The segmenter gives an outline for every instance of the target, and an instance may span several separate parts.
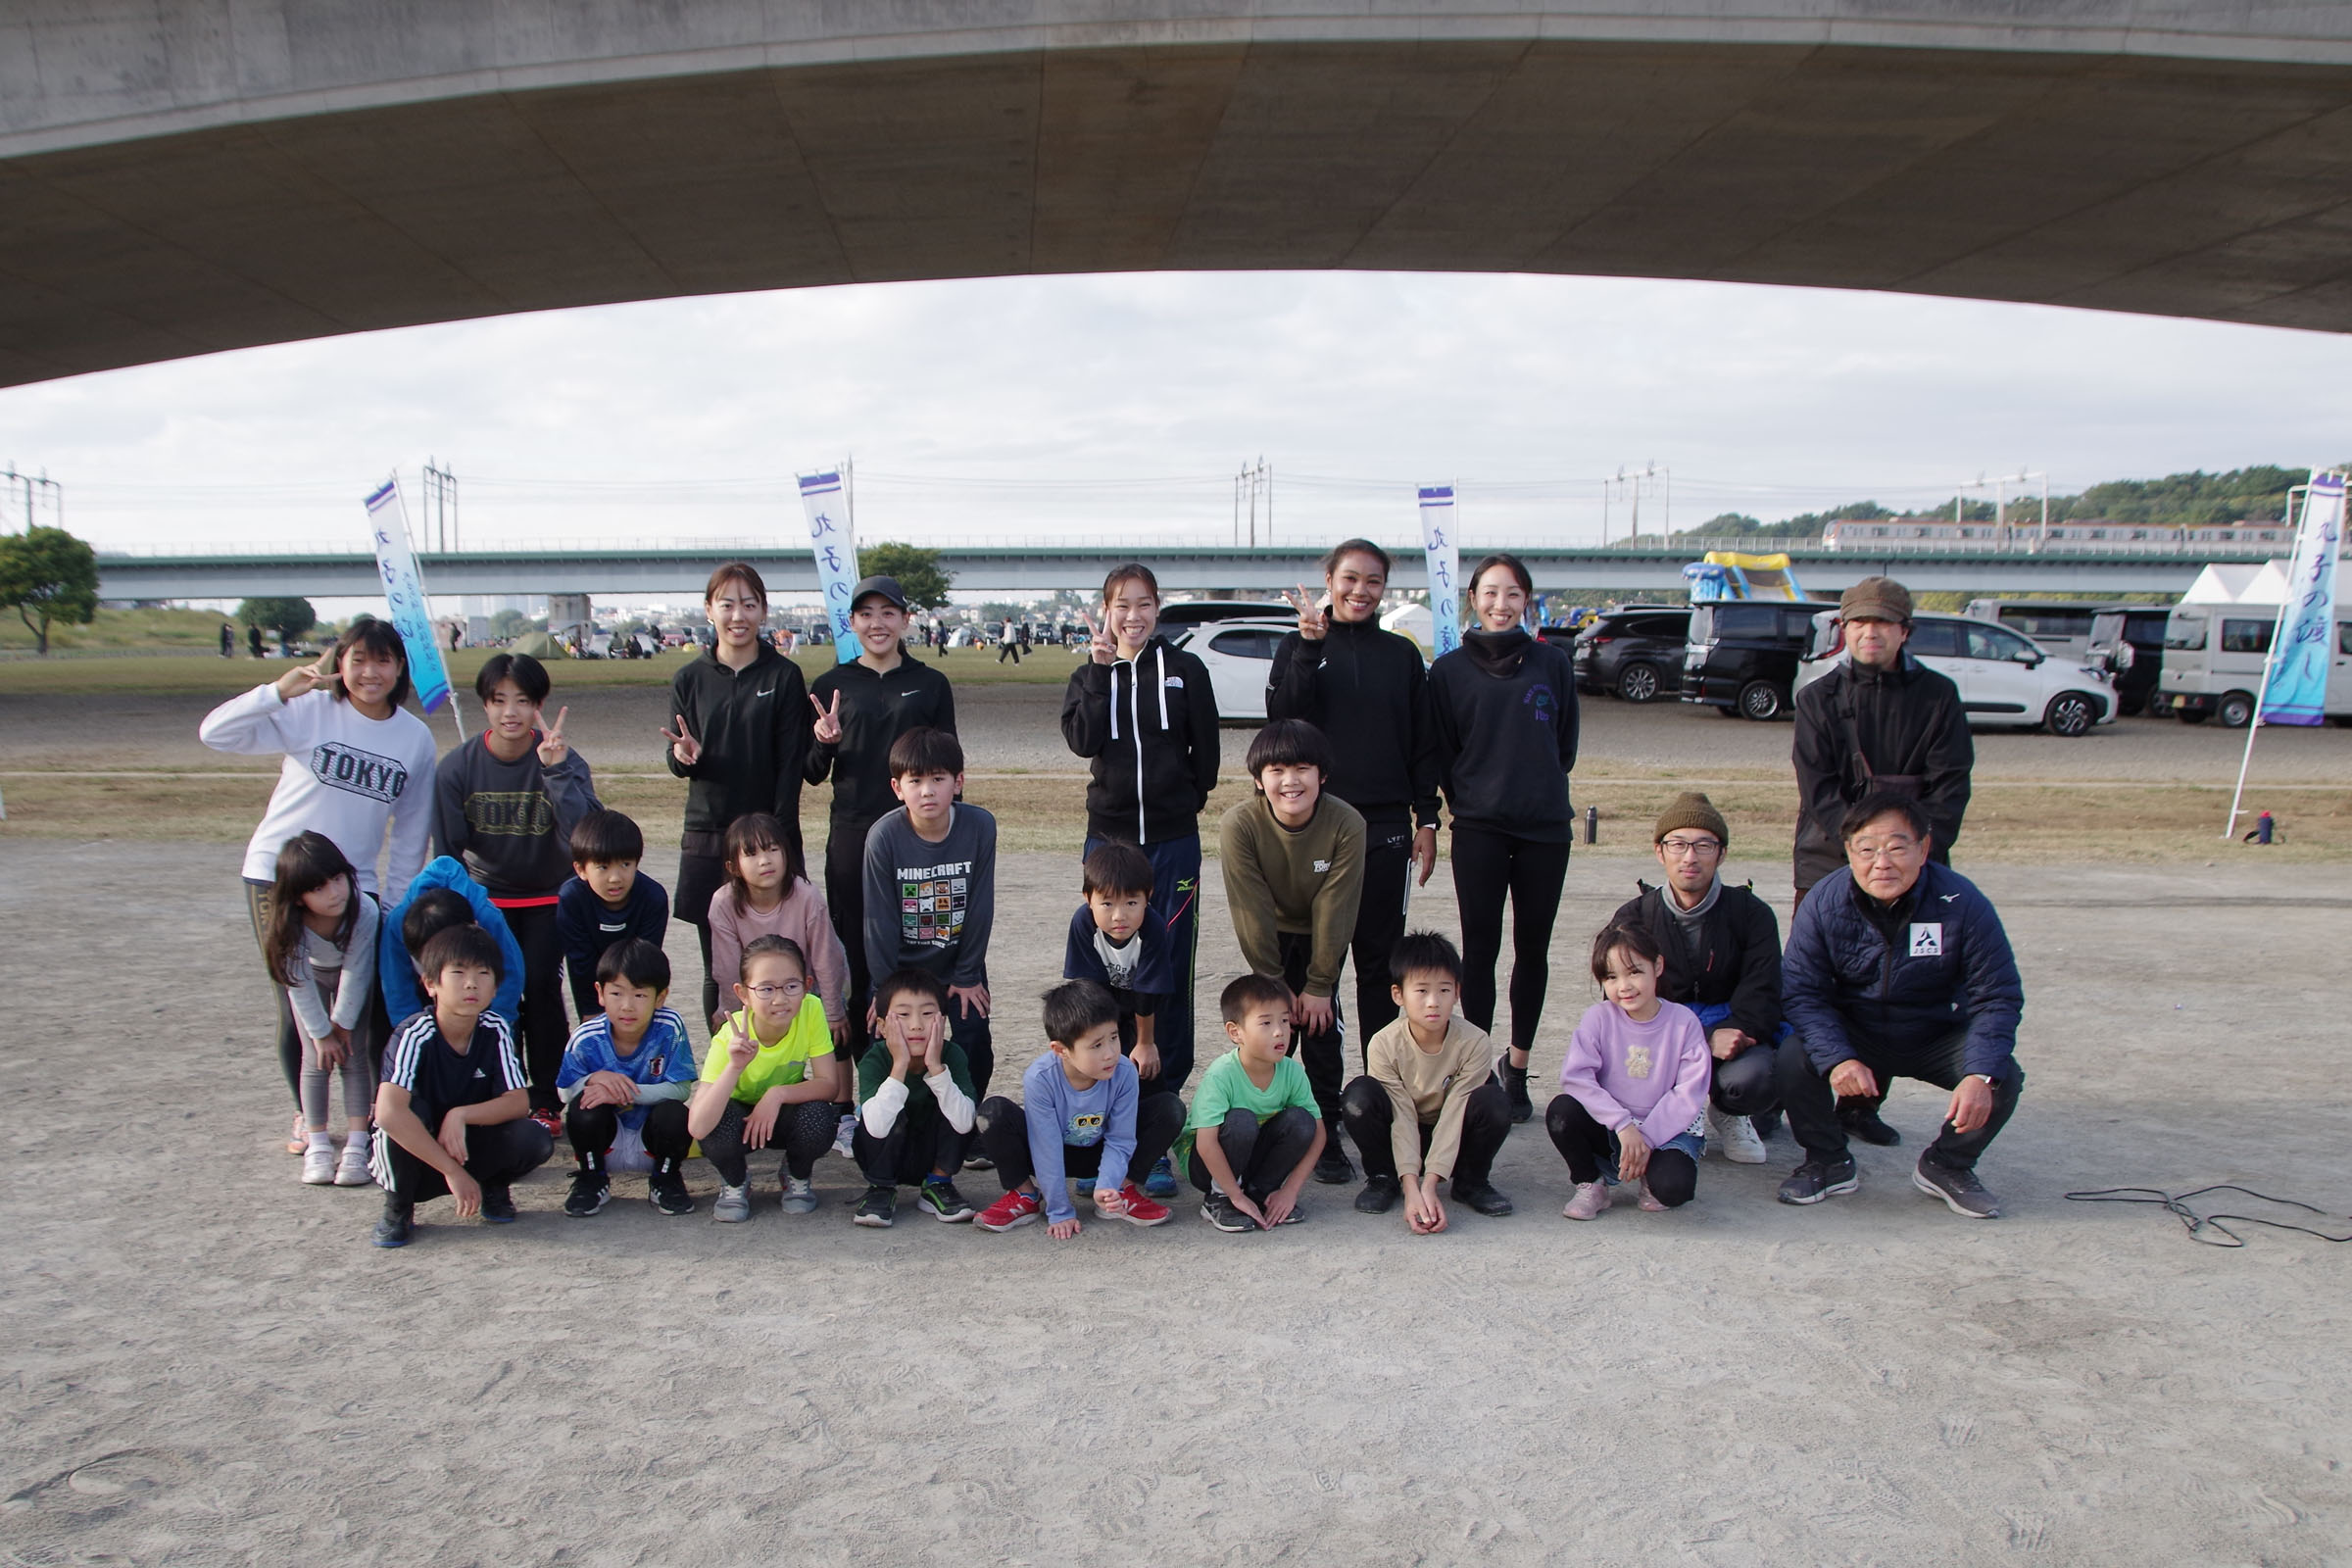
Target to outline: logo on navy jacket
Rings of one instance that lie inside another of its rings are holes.
[[[1531,708],[1531,714],[1537,721],[1547,725],[1552,722],[1553,692],[1546,684],[1536,684],[1530,686],[1522,697],[1522,702]]]
[[[321,784],[390,804],[398,800],[409,779],[408,769],[396,760],[340,743],[328,742],[314,747],[310,759],[310,769]]]

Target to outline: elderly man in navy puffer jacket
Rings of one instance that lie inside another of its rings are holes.
[[[2024,999],[2009,941],[1991,903],[1967,879],[1932,859],[1931,826],[1918,805],[1903,796],[1883,792],[1857,803],[1839,825],[1848,867],[1818,882],[1798,908],[1783,962],[1784,1011],[1798,1037],[1782,1048],[1777,1073],[1784,1105],[1806,1159],[1780,1188],[1780,1200],[1802,1205],[1856,1190],[1860,1179],[1836,1110],[1838,1096],[1876,1096],[1892,1076],[1915,1077],[1951,1092],[1944,1124],[1916,1165],[1912,1183],[1965,1217],[1995,1218],[1999,1205],[1975,1175],[1975,1164],[2013,1112],[2025,1080],[2013,1052]]]

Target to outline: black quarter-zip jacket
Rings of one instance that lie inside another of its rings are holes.
[[[1315,724],[1328,738],[1333,760],[1328,791],[1369,817],[1396,817],[1409,809],[1418,824],[1435,826],[1439,818],[1438,755],[1425,666],[1417,644],[1371,621],[1340,621],[1327,616],[1325,637],[1311,642],[1293,630],[1276,648],[1265,699],[1269,719],[1301,719]]]
[[[897,738],[912,728],[929,727],[955,733],[956,724],[952,685],[944,673],[902,653],[900,664],[883,674],[858,662],[842,662],[819,674],[808,691],[816,706],[829,709],[836,693],[840,693],[842,737],[834,744],[811,741],[804,775],[810,785],[832,778],[834,788],[829,816],[834,823],[867,827],[899,806],[891,787],[888,757]],[[808,710],[813,726],[816,709]]]
[[[721,834],[740,816],[762,811],[774,814],[798,843],[799,805],[812,723],[806,681],[797,666],[762,640],[752,662],[737,672],[708,651],[678,670],[672,680],[672,710],[701,744],[701,757],[692,767],[681,764],[666,744],[662,755],[671,773],[690,781],[682,827],[687,833]]]

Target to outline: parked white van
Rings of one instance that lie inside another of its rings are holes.
[[[2281,606],[2287,596],[2290,563],[2277,560],[2262,564],[2219,564],[2208,566],[2169,615],[2161,682],[2150,703],[2151,712],[2176,714],[2186,723],[2201,723],[2216,716],[2225,727],[2244,727],[2253,717]],[[2325,711],[2336,723],[2352,720],[2352,571],[2339,564],[2336,586],[2336,625]]]

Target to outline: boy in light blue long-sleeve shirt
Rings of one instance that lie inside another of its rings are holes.
[[[1174,1093],[1142,1094],[1135,1066],[1120,1052],[1118,1004],[1107,989],[1091,981],[1069,981],[1046,993],[1043,1020],[1053,1048],[1023,1073],[1023,1102],[994,1097],[979,1107],[983,1146],[1005,1186],[1005,1195],[974,1221],[983,1230],[1005,1231],[1043,1216],[1057,1241],[1075,1237],[1082,1227],[1067,1185],[1071,1176],[1095,1178],[1093,1197],[1098,1215],[1148,1227],[1164,1223],[1171,1213],[1130,1179],[1131,1170],[1148,1170],[1168,1150],[1184,1121],[1183,1105]]]

